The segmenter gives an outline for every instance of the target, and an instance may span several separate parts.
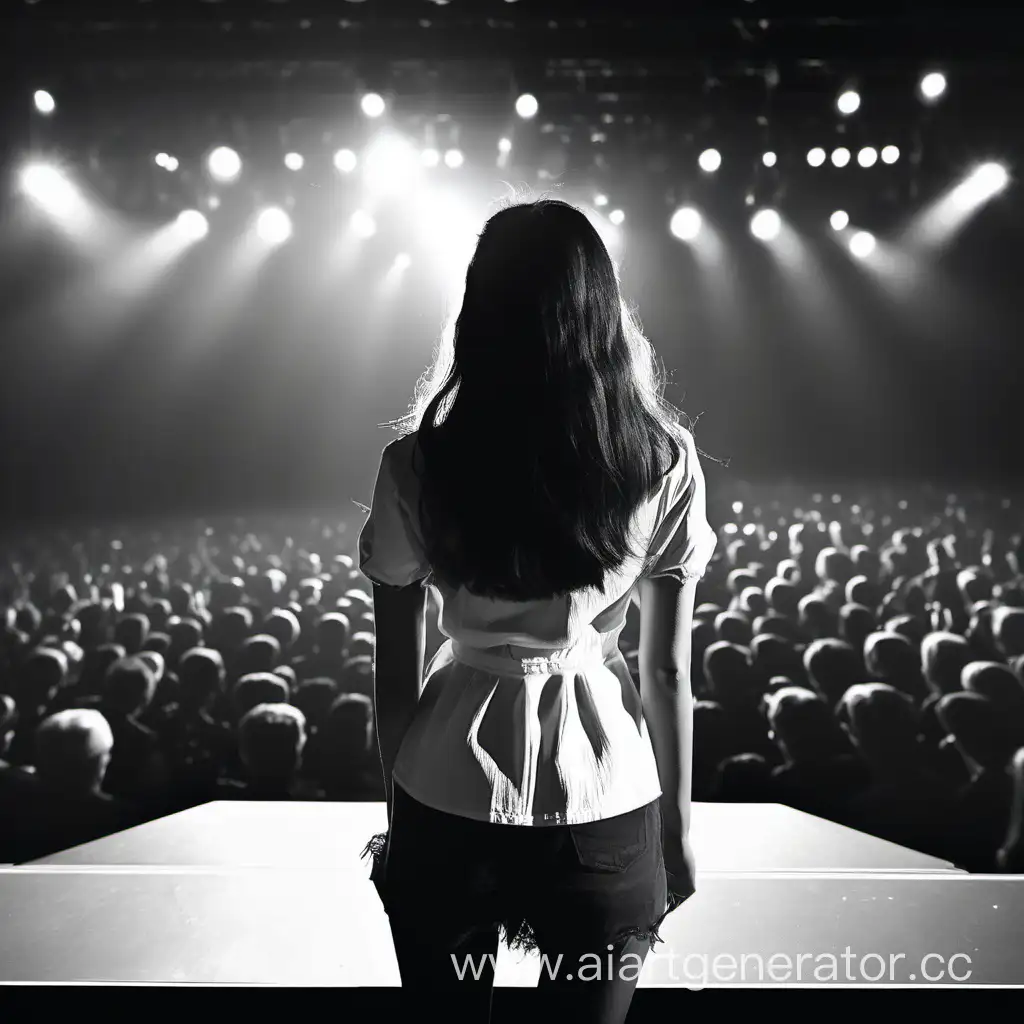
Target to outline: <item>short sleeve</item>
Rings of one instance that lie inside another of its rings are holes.
[[[397,449],[403,442],[397,441],[387,446],[383,452],[374,487],[370,512],[360,532],[358,542],[359,568],[368,579],[381,585],[399,587],[407,586],[427,576],[430,570],[423,551],[422,539],[415,525],[410,504],[411,464],[408,472],[403,472]]]
[[[669,576],[679,580],[703,578],[717,543],[717,536],[707,520],[705,482],[692,435],[684,430],[682,438],[682,454],[677,464],[670,472],[672,477],[667,483],[666,509],[657,527],[648,552],[648,562],[652,567],[645,575],[650,578]]]

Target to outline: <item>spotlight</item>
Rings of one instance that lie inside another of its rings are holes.
[[[851,115],[859,109],[861,102],[860,94],[853,90],[846,90],[837,98],[837,108],[839,112],[845,115]]]
[[[55,101],[52,95],[48,92],[44,90],[36,90],[33,96],[33,100],[36,110],[40,113],[50,115],[55,109]]]
[[[402,188],[417,174],[421,165],[413,145],[400,135],[388,133],[375,139],[365,153],[363,163],[368,185],[377,192],[389,192]]]
[[[437,167],[440,162],[440,153],[435,148],[426,148],[421,153],[421,163],[426,167],[430,168]]]
[[[625,216],[624,212],[620,209],[614,209],[609,213],[608,218],[612,225],[619,226],[624,222]]]
[[[761,209],[751,218],[750,225],[751,233],[760,240],[768,241],[777,237],[781,229],[781,220],[777,212],[772,209]]]
[[[355,168],[357,164],[357,158],[355,153],[350,149],[341,149],[336,152],[333,159],[334,165],[339,172],[346,173],[351,173]]]
[[[825,162],[826,156],[825,150],[820,147],[815,147],[808,151],[807,160],[808,164],[813,167],[819,167]]]
[[[609,201],[608,197],[604,194],[597,194],[594,200],[595,206],[601,208],[607,206]]]
[[[350,224],[357,235],[362,238],[367,239],[373,236],[376,232],[376,224],[372,216],[364,210],[357,210],[351,217]]]
[[[839,147],[832,152],[831,159],[834,166],[838,168],[842,168],[848,165],[851,159],[851,154],[848,148],[843,147]]]
[[[529,119],[534,117],[537,113],[539,109],[539,104],[535,97],[530,94],[523,94],[518,97],[515,104],[516,113],[523,119]]]
[[[199,240],[208,233],[209,226],[206,217],[197,210],[189,209],[181,212],[177,219],[177,224],[182,233],[190,240]]]
[[[836,232],[841,231],[849,225],[850,219],[848,213],[842,210],[838,210],[833,212],[830,218],[830,225]]]
[[[164,152],[160,152],[155,155],[154,160],[157,166],[166,168],[167,163],[170,158],[168,154]]]
[[[461,167],[464,162],[464,156],[461,150],[452,148],[446,151],[444,155],[444,161],[447,167],[454,169]]]
[[[864,168],[869,168],[875,165],[878,159],[878,154],[875,148],[871,147],[864,147],[859,151],[857,159],[860,166]]]
[[[222,146],[213,150],[208,157],[208,169],[211,176],[220,181],[231,181],[238,177],[241,169],[241,160],[237,152],[227,146]]]
[[[777,157],[775,153],[769,150],[762,155],[762,161],[765,167],[771,168],[775,166],[777,162]]]
[[[859,231],[852,236],[849,243],[849,249],[852,255],[858,258],[863,259],[871,255],[874,250],[876,245],[876,241],[873,235],[865,231]]]
[[[177,158],[173,156],[168,156],[166,162],[164,163],[164,167],[167,171],[172,172],[176,171],[179,166],[179,162]]]
[[[925,101],[935,101],[943,95],[946,89],[947,83],[945,76],[940,72],[931,72],[924,75],[919,84],[920,94]]]
[[[20,186],[22,191],[44,209],[55,215],[72,213],[81,200],[78,191],[68,178],[54,167],[46,164],[31,164],[23,169],[20,175]]]
[[[368,93],[362,97],[361,104],[361,108],[364,115],[370,118],[376,118],[382,115],[385,110],[385,101],[378,93]]]
[[[711,173],[717,171],[721,165],[722,160],[721,155],[717,150],[712,148],[704,151],[700,154],[698,161],[700,168],[707,173]]]
[[[511,139],[506,138],[500,138],[498,144],[498,149],[500,153],[506,154],[510,152],[512,147]]]
[[[283,242],[289,238],[292,232],[291,220],[285,211],[276,207],[262,211],[257,222],[257,231],[261,239],[272,244],[277,244]]]
[[[898,147],[894,145],[886,145],[881,151],[881,158],[884,163],[891,165],[898,161],[900,155],[900,151]]]
[[[304,159],[301,154],[294,152],[290,152],[285,155],[284,160],[285,165],[289,170],[298,171],[302,169],[304,165]]]
[[[685,241],[691,241],[697,237],[702,225],[702,219],[698,211],[688,206],[675,211],[670,221],[670,231],[675,237]]]
[[[975,205],[984,201],[1004,189],[1009,181],[1009,175],[1005,167],[997,163],[991,162],[979,166],[957,189],[958,195]]]
[[[411,257],[406,253],[399,253],[394,260],[394,268],[399,271],[403,271],[411,265]]]

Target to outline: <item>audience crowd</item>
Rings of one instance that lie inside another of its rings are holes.
[[[980,872],[1024,872],[1024,543],[1009,500],[922,490],[908,500],[885,491],[862,497],[743,485],[726,498],[712,493],[709,518],[719,528],[719,547],[699,590],[692,629],[692,684],[695,702],[693,800],[783,803]],[[0,549],[0,863],[21,863],[211,800],[382,800],[384,795],[372,718],[373,609],[370,585],[353,562],[358,524],[306,516],[212,521],[9,537]],[[639,611],[632,605],[619,644],[638,684]],[[430,601],[428,656],[443,642]]]

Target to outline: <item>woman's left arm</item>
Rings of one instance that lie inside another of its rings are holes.
[[[375,722],[387,799],[388,824],[390,828],[393,804],[392,774],[399,749],[417,708],[424,669],[426,600],[427,594],[421,582],[417,581],[404,587],[373,586],[375,630],[374,677],[373,697]]]

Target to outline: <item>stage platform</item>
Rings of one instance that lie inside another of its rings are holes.
[[[385,915],[358,854],[369,834],[384,828],[384,805],[217,802],[175,815],[31,864],[0,869],[0,982],[398,987],[400,980]],[[640,988],[757,985],[1015,985],[1024,981],[1024,879],[1012,876],[971,876],[938,861],[777,805],[699,804],[694,806],[694,842],[698,865],[698,891],[662,928],[666,943],[647,958]],[[539,957],[498,951],[496,986],[532,987],[542,971]]]
[[[329,803],[220,801],[202,805],[34,862],[38,865],[79,867],[100,866],[273,867],[367,873],[368,867],[358,856],[370,836],[387,828],[386,809],[384,803]],[[697,867],[721,872],[884,871],[959,871],[954,865],[778,804],[736,804],[694,803],[691,830]]]

